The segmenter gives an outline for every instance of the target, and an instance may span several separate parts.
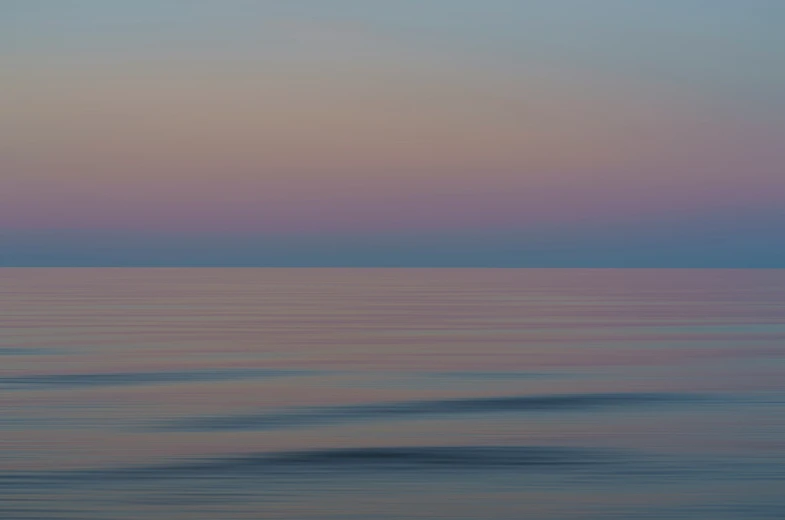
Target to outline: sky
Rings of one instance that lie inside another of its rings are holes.
[[[134,0],[0,0],[0,266],[691,267],[785,268],[785,156],[785,2],[775,0]]]

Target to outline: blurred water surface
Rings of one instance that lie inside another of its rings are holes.
[[[785,518],[785,270],[311,269],[4,269],[0,272],[0,518],[16,520],[455,519],[488,520],[598,520],[615,519],[756,520]]]

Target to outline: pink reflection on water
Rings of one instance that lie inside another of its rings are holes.
[[[561,422],[511,426],[503,422],[462,422],[459,431],[450,422],[406,423],[356,424],[328,430],[202,433],[146,432],[139,426],[163,418],[240,413],[250,410],[511,395],[613,392],[765,391],[781,388],[785,331],[785,271],[416,269],[0,269],[0,346],[31,351],[0,357],[0,378],[21,378],[45,375],[146,374],[193,371],[195,379],[134,385],[56,386],[17,385],[8,416],[18,417],[18,425],[2,434],[20,453],[36,451],[48,456],[11,462],[16,467],[86,465],[218,453],[358,445],[470,444],[585,439],[586,432],[609,433],[601,424]],[[200,381],[199,370],[313,370],[307,374]],[[493,378],[496,373],[530,373],[539,377]],[[631,444],[650,438],[631,428]],[[460,375],[471,371],[491,374],[478,379]]]

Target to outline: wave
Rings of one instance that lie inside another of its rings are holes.
[[[406,470],[444,469],[448,470],[569,466],[616,462],[621,460],[619,454],[610,450],[586,448],[527,446],[418,446],[404,447],[344,448],[240,455],[167,465],[142,467],[112,472],[115,477],[138,478],[191,478],[203,476],[211,478],[231,476],[277,474],[289,472],[304,472],[310,474],[316,471],[331,472]],[[104,472],[102,476],[111,476]]]
[[[61,353],[51,349],[37,348],[32,347],[24,348],[4,347],[0,347],[0,356],[30,356],[49,355],[55,353]]]
[[[111,468],[0,474],[0,496],[13,496],[20,491],[48,492],[69,489],[128,488],[132,483],[180,480],[192,484],[200,482],[229,482],[235,479],[270,479],[270,484],[288,482],[290,477],[301,483],[303,479],[361,475],[375,478],[390,475],[418,476],[426,472],[449,472],[454,475],[463,472],[519,471],[596,472],[602,467],[615,467],[614,463],[626,462],[626,456],[609,449],[535,446],[426,446],[394,447],[364,447],[264,453],[252,453],[212,458],[196,458],[164,464],[141,466],[126,466]]]
[[[274,377],[297,376],[309,374],[312,372],[301,370],[243,369],[212,369],[208,370],[194,370],[104,373],[74,374],[39,374],[20,376],[12,376],[0,377],[0,388],[7,389],[36,389],[95,386],[115,386],[178,383],[217,381],[225,381]]]
[[[449,371],[426,372],[426,376],[432,378],[459,379],[464,380],[468,379],[491,380],[510,380],[529,379],[575,377],[575,373],[553,371],[547,372],[500,371],[455,370]]]
[[[607,393],[603,394],[571,394],[528,396],[514,396],[444,400],[416,401],[341,406],[294,408],[282,412],[186,418],[155,425],[157,429],[184,431],[257,430],[333,424],[361,420],[482,413],[583,410],[609,408],[681,401],[696,399],[696,396],[670,393]]]

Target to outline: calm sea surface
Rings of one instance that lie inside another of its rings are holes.
[[[0,268],[0,518],[7,520],[233,520],[246,519],[481,520],[756,520],[785,518],[785,270],[320,269],[28,269]]]

